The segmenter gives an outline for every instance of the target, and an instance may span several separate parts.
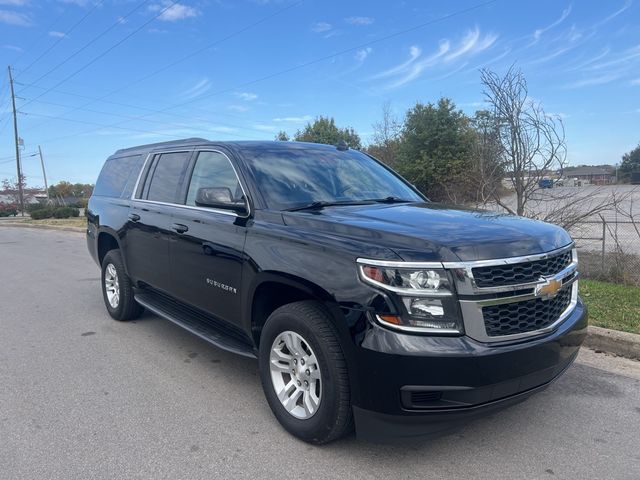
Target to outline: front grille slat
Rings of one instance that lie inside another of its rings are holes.
[[[476,267],[472,269],[473,277],[477,286],[481,288],[494,287],[501,287],[535,282],[544,276],[550,276],[558,273],[571,264],[572,260],[572,252],[569,250],[544,259],[512,264],[495,265],[483,267]]]
[[[540,298],[518,302],[487,306],[482,308],[486,332],[488,336],[493,337],[532,332],[543,329],[553,324],[569,306],[571,302],[573,286],[562,290],[553,298],[548,300]]]

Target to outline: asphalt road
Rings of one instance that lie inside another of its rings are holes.
[[[354,436],[323,447],[312,447],[291,437],[278,426],[262,395],[256,362],[221,351],[164,320],[148,315],[132,324],[112,321],[103,307],[97,269],[86,252],[83,234],[0,226],[0,479],[29,479],[148,478],[153,479],[268,478],[276,480],[299,478],[358,478],[589,479],[640,479],[640,364],[585,351],[575,365],[548,390],[513,408],[480,420],[447,437],[405,445],[378,445],[360,442]]]

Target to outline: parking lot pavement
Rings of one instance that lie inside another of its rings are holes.
[[[112,321],[103,307],[97,268],[87,254],[82,233],[0,227],[0,478],[12,479],[163,478],[171,479],[238,478],[349,478],[600,479],[640,479],[640,363],[585,352],[563,377],[544,392],[515,407],[480,420],[447,437],[401,445],[377,445],[361,442],[353,437],[322,447],[313,447],[290,437],[275,421],[262,394],[255,361],[223,352],[164,320],[149,314],[132,324]]]

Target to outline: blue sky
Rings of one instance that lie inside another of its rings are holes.
[[[43,0],[0,0],[0,100],[0,178],[15,176],[13,134],[8,100],[6,65],[15,67],[19,129],[25,143],[23,165],[30,184],[42,184],[37,157],[28,156],[42,146],[50,181],[94,182],[104,159],[117,148],[190,136],[221,140],[273,138],[278,129],[293,133],[316,115],[332,115],[340,126],[353,126],[367,142],[387,100],[400,116],[417,101],[435,101],[441,96],[451,97],[467,114],[484,107],[478,68],[487,67],[502,73],[515,61],[528,79],[530,97],[541,102],[547,112],[561,116],[566,127],[570,164],[615,163],[640,140],[640,0],[578,1],[416,1],[403,2],[292,0]]]

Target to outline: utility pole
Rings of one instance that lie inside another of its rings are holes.
[[[14,87],[11,66],[8,66],[8,71],[13,111],[14,135],[15,139],[16,161],[17,174],[18,178],[17,180],[18,186],[21,216],[24,216],[24,203],[23,184],[23,179],[20,161],[19,142],[17,119],[17,113],[16,109]]]
[[[44,181],[45,188],[47,196],[47,203],[50,203],[50,198],[49,191],[46,174],[43,157],[42,152],[40,145],[38,145],[38,148],[40,159],[42,170]]]

